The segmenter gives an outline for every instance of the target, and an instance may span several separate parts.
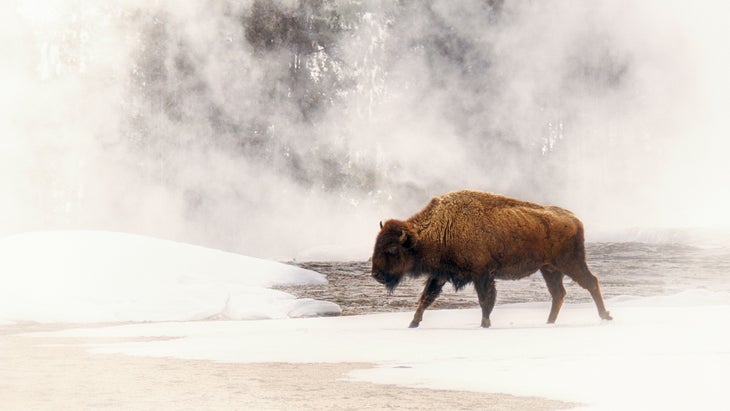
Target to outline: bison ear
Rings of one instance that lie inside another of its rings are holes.
[[[381,220],[379,224],[381,230],[382,228],[383,230],[383,223]]]
[[[402,230],[401,236],[399,237],[399,241],[402,246],[407,249],[411,248],[414,246],[415,242],[412,234],[406,230]]]

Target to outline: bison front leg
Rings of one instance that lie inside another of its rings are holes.
[[[429,307],[440,294],[446,281],[441,279],[434,278],[430,278],[427,282],[425,287],[419,300],[418,306],[412,321],[409,326],[411,328],[417,328],[422,320],[424,311]]]
[[[494,307],[496,300],[496,288],[494,279],[489,275],[485,275],[479,278],[475,284],[475,289],[476,289],[482,311],[482,316],[481,327],[488,328],[491,326],[490,315]]]

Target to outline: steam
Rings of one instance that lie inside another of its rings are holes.
[[[120,230],[179,240],[265,257],[288,258],[318,254],[368,256],[380,219],[408,217],[434,195],[460,188],[480,189],[563,206],[577,212],[590,231],[640,226],[730,226],[727,154],[730,53],[724,43],[729,34],[720,2],[604,1],[581,3],[564,1],[466,2],[331,2],[283,1],[211,2],[50,0],[14,0],[3,15],[0,39],[6,58],[0,72],[0,108],[6,119],[0,125],[0,234],[39,229],[76,228]]]

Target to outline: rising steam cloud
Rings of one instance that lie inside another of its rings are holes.
[[[409,216],[433,196],[462,187],[486,190],[569,207],[582,217],[590,231],[638,226],[730,226],[727,151],[729,98],[727,29],[719,2],[615,1],[400,1],[212,1],[208,2],[51,0],[40,2],[16,0],[5,8],[0,34],[6,62],[0,69],[2,121],[0,125],[1,234],[38,229],[77,228],[121,230],[191,242],[259,256],[285,258],[311,255],[324,245],[326,253],[367,256],[380,219]]]

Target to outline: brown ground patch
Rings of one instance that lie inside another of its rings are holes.
[[[569,408],[578,405],[532,397],[517,397],[509,395],[408,388],[342,380],[350,370],[372,366],[368,364],[299,364],[277,363],[253,364],[229,364],[206,361],[91,354],[78,345],[113,341],[108,339],[50,338],[11,335],[15,333],[60,328],[29,325],[0,326],[0,408],[7,410],[58,410],[111,409],[140,410],[269,410],[300,409],[323,410],[371,410],[392,409],[415,410],[472,410],[479,409],[502,410],[549,410]]]

